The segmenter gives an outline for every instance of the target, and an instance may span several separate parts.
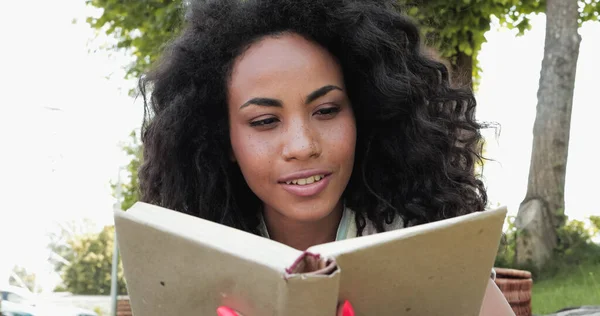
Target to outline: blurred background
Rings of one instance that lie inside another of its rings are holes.
[[[185,1],[60,0],[56,1],[29,0],[25,1],[3,1],[0,7],[0,237],[0,290],[4,291],[3,307],[9,293],[64,309],[61,315],[108,315],[113,245],[112,213],[117,201],[125,208],[135,201],[135,169],[139,163],[139,133],[143,112],[141,99],[135,97],[137,78],[160,53],[160,44],[177,34]],[[564,206],[547,214],[518,209],[527,195],[533,137],[541,74],[548,74],[542,68],[546,30],[546,1],[514,1],[510,0],[468,1],[458,0],[439,5],[402,1],[408,13],[421,23],[431,48],[454,68],[455,82],[472,85],[476,92],[478,120],[498,123],[498,128],[485,130],[485,154],[493,161],[486,161],[481,172],[488,190],[491,207],[507,204],[509,211],[505,239],[499,250],[497,266],[521,268],[534,272],[533,313],[547,314],[569,306],[600,305],[600,256],[598,251],[600,206],[598,202],[600,171],[597,160],[600,155],[598,81],[600,69],[600,29],[598,1],[579,1],[577,32],[581,38],[576,66],[565,181],[548,190],[564,190]],[[535,216],[555,216],[559,220],[551,221],[554,232],[538,232],[541,238],[557,238],[549,256],[517,258],[518,231],[525,228]],[[122,273],[119,269],[119,294],[126,294]],[[114,190],[120,181],[122,195]]]

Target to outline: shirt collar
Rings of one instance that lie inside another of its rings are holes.
[[[344,205],[342,217],[338,226],[336,234],[336,241],[338,241],[356,237],[357,233],[357,229],[355,221],[355,215],[353,211],[349,208]],[[266,238],[270,238],[262,213],[261,211],[259,214],[259,225],[258,229],[261,236]]]

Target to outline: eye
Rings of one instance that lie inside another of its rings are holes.
[[[315,112],[316,115],[322,116],[326,118],[332,117],[339,112],[340,112],[340,108],[336,106],[332,106],[334,107],[330,107],[322,108]]]
[[[255,127],[269,127],[273,125],[278,122],[278,119],[274,117],[270,117],[270,118],[263,119],[250,122],[250,126]]]

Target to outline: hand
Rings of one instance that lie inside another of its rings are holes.
[[[352,306],[349,301],[345,301],[344,303],[339,305],[337,311],[336,316],[354,316],[355,314]],[[242,316],[241,314],[228,307],[224,306],[222,306],[217,309],[217,315],[220,316]]]

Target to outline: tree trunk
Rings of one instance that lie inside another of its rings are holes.
[[[533,132],[533,140],[530,169],[526,196],[520,206],[515,224],[518,230],[516,246],[516,263],[520,265],[532,265],[536,268],[541,268],[550,257],[557,244],[557,229],[564,224],[564,191],[574,87],[577,63],[581,38],[578,34],[578,3],[574,0],[547,0],[545,48],[538,93],[538,101]]]
[[[471,89],[473,82],[473,56],[468,55],[462,52],[457,49],[457,54],[455,58],[455,62],[451,66],[451,78],[452,86],[456,87],[467,88]]]
[[[435,49],[429,46],[425,46],[424,49],[426,55],[435,60],[444,64],[448,70],[451,84],[452,87],[455,87],[472,89],[473,79],[473,56],[470,56],[460,51],[458,47],[455,47],[455,53],[452,57],[448,58],[441,57],[440,53]],[[436,37],[432,32],[426,42],[434,42]]]

